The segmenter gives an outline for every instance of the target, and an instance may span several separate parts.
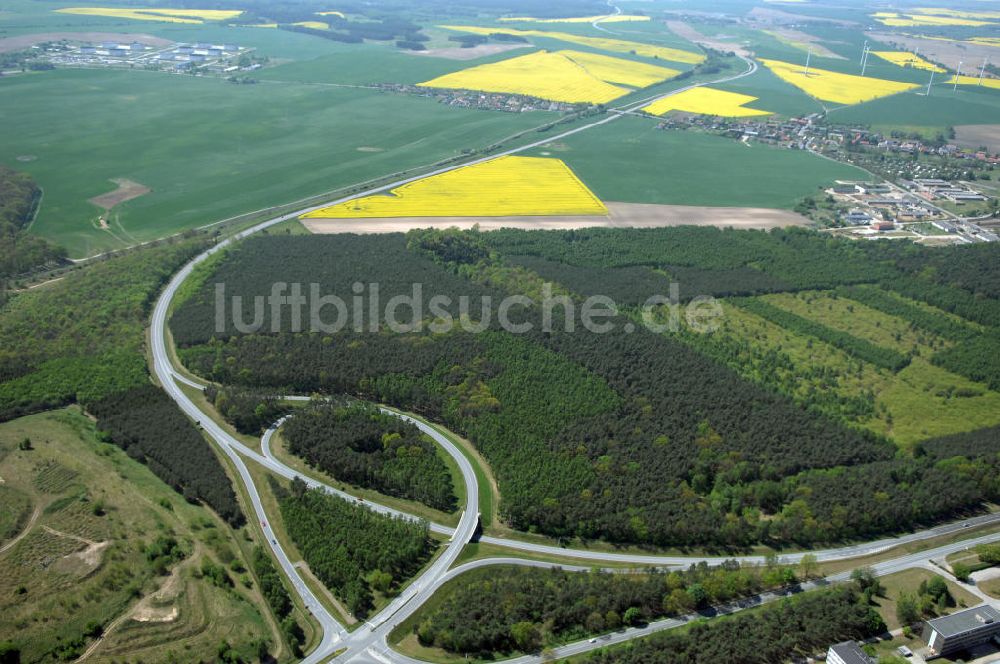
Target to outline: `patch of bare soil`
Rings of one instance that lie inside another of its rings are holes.
[[[96,571],[101,565],[105,549],[110,545],[109,541],[90,543],[83,549],[65,556],[54,564],[53,569],[57,571],[79,577],[84,577]]]
[[[644,204],[608,202],[609,215],[605,216],[455,217],[414,217],[367,219],[306,219],[301,222],[310,231],[316,234],[405,232],[417,228],[451,228],[469,229],[476,226],[482,230],[494,230],[502,228],[539,229],[574,229],[590,227],[634,227],[645,228],[689,225],[760,229],[807,225],[807,219],[790,211],[764,208],[739,208]]]
[[[420,51],[407,50],[406,52],[413,55],[442,58],[454,60],[470,60],[522,48],[531,47],[528,43],[512,44],[493,44],[487,43],[468,48],[454,47],[431,49]]]
[[[752,54],[743,45],[706,36],[701,33],[683,21],[673,20],[668,20],[665,25],[676,35],[705,48],[725,52],[733,52],[744,57],[748,57]]]
[[[137,42],[156,47],[170,45],[170,40],[141,33],[82,32],[50,32],[15,36],[0,39],[0,53],[21,50],[40,43],[60,41],[89,42],[120,41]]]
[[[163,607],[158,607],[140,606],[134,611],[131,617],[135,622],[150,623],[161,623],[172,622],[179,617],[179,610],[177,606]]]
[[[133,621],[146,623],[153,622],[165,623],[175,621],[179,615],[179,609],[174,603],[183,588],[181,575],[184,565],[178,565],[172,570],[158,590],[141,600],[135,607],[130,616]]]
[[[757,6],[753,8],[746,16],[756,21],[773,25],[793,25],[807,23],[821,23],[834,24],[844,26],[854,26],[859,24],[853,21],[814,16],[788,12],[776,9],[766,8]]]
[[[988,125],[963,125],[954,127],[956,136],[952,142],[960,146],[974,149],[985,146],[991,151],[1000,151],[1000,124],[990,124]]]
[[[919,51],[920,56],[928,60],[942,64],[954,70],[963,62],[963,71],[969,73],[968,66],[970,62],[981,63],[984,58],[990,57],[991,63],[996,56],[997,48],[985,45],[961,42],[955,42],[936,39],[926,39],[891,33],[869,33],[871,38],[893,47],[897,50]]]
[[[110,180],[119,186],[113,191],[92,198],[88,201],[105,210],[109,210],[122,203],[139,197],[149,193],[151,189],[139,183],[123,178],[118,178]]]
[[[820,38],[801,31],[787,28],[776,28],[770,31],[780,38],[793,42],[799,42],[809,44],[812,49],[813,53],[822,57],[845,60],[846,58],[832,51],[822,44]]]

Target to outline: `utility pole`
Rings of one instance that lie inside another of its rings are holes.
[[[957,86],[960,79],[961,74],[961,70],[963,62],[959,61],[958,67],[954,78],[954,82],[953,91],[957,91]]]

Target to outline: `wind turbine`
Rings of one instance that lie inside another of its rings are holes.
[[[811,46],[807,52],[807,58],[803,72],[802,72],[804,76],[808,76],[808,72],[810,64],[811,56]]]
[[[957,91],[957,86],[960,79],[961,73],[961,69],[963,62],[959,60],[959,62],[954,79],[953,91]]]
[[[934,75],[934,70],[931,70],[930,75],[929,81],[927,85],[926,95],[924,96],[930,96],[932,83],[933,83]]]
[[[862,61],[862,67],[861,74],[862,78],[865,75],[870,49],[866,46],[864,55]]]
[[[985,71],[985,67],[987,66],[988,61],[988,57],[985,57],[980,72],[979,78],[978,85],[982,86]]]
[[[868,42],[867,39],[864,43],[861,61],[860,61],[863,66],[864,62],[868,48]]]

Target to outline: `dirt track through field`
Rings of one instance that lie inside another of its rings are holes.
[[[509,217],[416,217],[361,219],[309,219],[301,221],[311,232],[319,234],[346,233],[377,233],[404,232],[417,228],[450,228],[469,229],[476,225],[484,231],[504,228],[539,229],[576,229],[590,227],[629,227],[646,228],[691,225],[759,229],[807,225],[808,219],[789,211],[765,208],[686,206],[608,202],[609,216],[531,216]]]
[[[30,532],[41,513],[41,507],[36,505],[27,523],[20,533],[10,541],[0,547],[0,555],[14,546]]]

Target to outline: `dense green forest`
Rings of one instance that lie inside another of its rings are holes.
[[[144,353],[145,331],[154,297],[172,273],[205,246],[204,240],[186,239],[134,250],[67,273],[60,281],[16,296],[0,310],[0,421],[75,402],[86,405],[109,395],[149,382]]]
[[[308,489],[301,479],[296,478],[288,491],[274,484],[286,530],[314,574],[334,593],[343,600],[351,613],[362,619],[374,606],[374,592],[388,593],[394,590],[416,572],[430,557],[436,545],[430,537],[427,524],[379,514],[364,507],[360,507],[318,489]]]
[[[804,653],[814,654],[826,650],[829,645],[847,640],[859,640],[882,633],[886,627],[876,611],[864,602],[854,587],[840,587],[833,589],[805,593],[756,610],[731,617],[693,624],[690,628],[670,631],[596,653],[585,661],[595,664],[717,664],[721,662],[739,662],[743,664],[771,664],[790,660]]]
[[[320,294],[336,293],[349,303],[352,283],[378,283],[382,303],[421,284],[424,320],[432,294],[452,296],[470,295],[472,320],[479,321],[478,296],[501,300],[508,292],[539,292],[542,277],[530,271],[538,262],[506,263],[506,252],[595,269],[594,289],[609,270],[690,268],[710,273],[757,271],[794,289],[852,286],[903,275],[901,269],[872,249],[802,231],[756,232],[674,227],[641,232],[599,231],[466,233],[433,231],[408,235],[256,238],[243,243],[178,311],[171,323],[184,362],[195,371],[220,383],[278,391],[346,393],[422,412],[469,437],[490,461],[501,487],[501,515],[514,527],[553,535],[668,545],[814,544],[905,529],[971,511],[998,495],[994,458],[980,457],[964,463],[939,463],[898,453],[889,441],[851,427],[847,418],[826,416],[811,402],[796,401],[764,380],[749,380],[683,335],[660,335],[640,327],[629,333],[630,310],[610,319],[614,331],[604,334],[540,330],[538,306],[520,312],[536,327],[523,335],[502,331],[496,320],[483,321],[481,334],[457,330],[443,334],[353,330],[292,334],[288,314],[277,325],[266,306],[260,333],[240,335],[230,321],[221,335],[214,330],[214,283],[225,282],[228,297],[267,294],[273,282],[317,283]],[[825,339],[879,367],[900,368],[909,357],[823,325],[791,330]],[[930,312],[923,326],[963,326]],[[651,269],[637,282],[659,288],[660,273]],[[849,407],[862,412],[871,403],[861,394]],[[850,497],[848,508],[830,502],[833,495]],[[732,286],[720,276],[720,289]]]
[[[425,609],[416,627],[417,636],[422,644],[481,658],[531,652],[627,626],[633,626],[663,617],[681,615],[757,594],[764,590],[794,584],[797,580],[793,570],[772,565],[765,567],[742,567],[734,561],[712,569],[702,562],[686,570],[667,573],[617,574],[598,571],[583,573],[553,569],[513,566],[483,568],[463,574],[442,588],[432,608]]]
[[[824,289],[840,285],[871,282],[894,274],[892,269],[873,260],[858,244],[834,239],[808,231],[793,228],[768,232],[700,227],[675,227],[659,229],[587,229],[552,232],[521,231],[509,229],[480,234],[480,240],[499,255],[520,261],[533,257],[565,265],[592,268],[590,273],[580,272],[571,289],[585,296],[605,292],[605,281],[613,284],[624,278],[616,270],[638,266],[659,270],[675,277],[682,287],[682,296],[711,295],[722,296],[782,290]],[[648,293],[640,291],[622,303],[642,302],[650,294],[665,294],[663,289]],[[684,293],[684,279],[690,279],[693,287]]]
[[[65,250],[41,238],[27,233],[26,229],[29,225],[41,200],[41,190],[30,176],[0,165],[0,287],[9,278],[46,265],[54,265],[64,261],[66,256]]]
[[[121,447],[132,457],[148,465],[153,472],[189,500],[204,502],[234,527],[242,526],[245,520],[228,477],[221,463],[201,433],[162,390],[151,384],[112,395],[88,404],[88,409],[97,419],[97,426],[103,437]]]
[[[290,406],[281,402],[279,398],[270,392],[245,388],[236,389],[209,385],[204,390],[205,396],[215,407],[217,411],[242,434],[259,435],[265,429],[292,410]]]
[[[282,432],[291,453],[301,457],[309,464],[344,482],[377,490],[388,495],[411,499],[446,512],[455,511],[457,503],[449,470],[438,454],[436,445],[412,424],[381,412],[372,405],[356,404],[319,404],[299,413],[286,423]]]
[[[261,594],[265,599],[274,615],[278,619],[282,633],[297,658],[303,656],[301,647],[304,640],[304,634],[301,627],[292,615],[293,606],[291,598],[285,586],[280,573],[267,553],[260,546],[256,546],[253,551],[252,562],[253,570],[259,581]]]

